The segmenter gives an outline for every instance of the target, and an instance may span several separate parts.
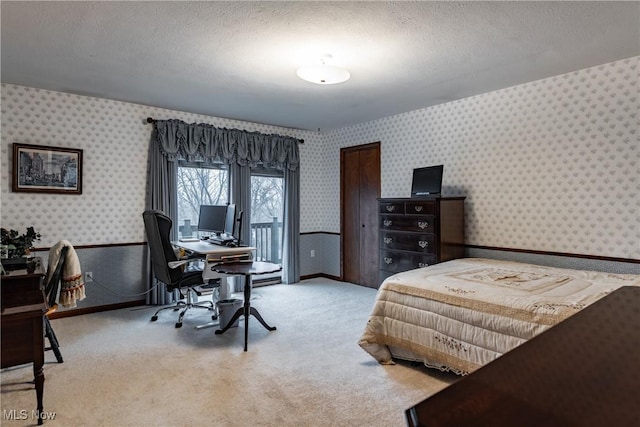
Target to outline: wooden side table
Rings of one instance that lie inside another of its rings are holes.
[[[250,306],[250,300],[252,284],[252,276],[256,275],[272,273],[282,270],[281,266],[276,264],[265,262],[238,262],[234,263],[224,263],[213,266],[212,269],[218,273],[230,275],[245,275],[244,296],[244,306],[237,309],[228,323],[221,329],[215,331],[216,334],[221,334],[228,330],[242,314],[244,317],[245,328],[244,335],[244,351],[247,351],[249,315],[253,315],[267,330],[272,331],[276,330],[275,326],[269,326],[263,319],[259,313],[255,308]]]

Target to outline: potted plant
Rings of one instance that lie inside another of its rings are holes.
[[[39,241],[42,235],[32,227],[27,227],[26,233],[22,234],[15,230],[8,230],[4,228],[0,229],[1,237],[1,245],[6,246],[8,258],[13,258],[22,257],[30,254],[34,241]]]

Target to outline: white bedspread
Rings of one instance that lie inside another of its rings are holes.
[[[428,366],[463,374],[468,373],[489,362],[622,286],[640,286],[640,276],[554,268],[514,262],[472,258],[455,260],[397,274],[386,279],[380,287],[372,313],[358,344],[382,364],[393,364],[393,357],[422,362]]]

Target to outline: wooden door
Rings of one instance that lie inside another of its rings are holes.
[[[380,196],[380,142],[341,149],[341,254],[342,280],[378,289],[378,207],[377,200]]]

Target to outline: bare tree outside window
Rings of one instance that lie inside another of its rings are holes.
[[[203,205],[224,205],[228,203],[228,171],[224,169],[183,166],[178,167],[177,185],[178,201],[178,220],[181,237],[187,224],[195,230],[197,228],[200,206]]]
[[[251,217],[249,222],[245,220],[244,227],[250,227],[251,245],[256,247],[255,257],[259,260],[281,263],[282,246],[282,228],[284,197],[284,179],[282,173],[274,170],[257,169],[252,171],[251,180]],[[197,229],[200,205],[226,205],[229,201],[229,177],[228,170],[223,168],[203,167],[191,164],[183,163],[178,168],[177,184],[178,200],[178,223],[179,237],[187,237],[198,236]]]
[[[251,223],[270,222],[275,217],[281,219],[283,210],[283,178],[279,177],[265,176],[252,176],[251,181]]]

